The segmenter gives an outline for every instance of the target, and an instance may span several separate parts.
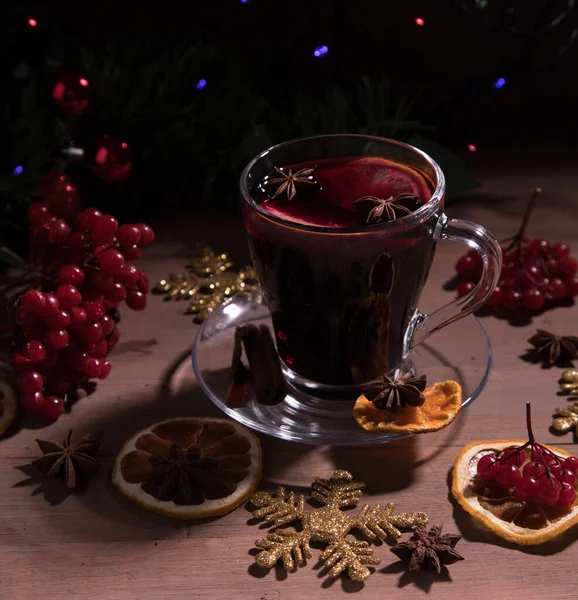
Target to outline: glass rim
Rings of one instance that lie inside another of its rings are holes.
[[[434,159],[422,150],[412,145],[389,138],[360,134],[324,134],[292,139],[272,146],[261,152],[250,161],[243,170],[240,177],[239,185],[243,201],[259,212],[260,215],[269,220],[291,228],[318,233],[325,233],[337,235],[367,233],[386,230],[407,230],[419,223],[424,222],[436,212],[445,194],[445,177],[443,171]],[[347,228],[337,228],[318,226],[296,222],[273,214],[262,208],[250,194],[248,186],[249,173],[258,162],[272,152],[297,143],[323,139],[324,138],[356,138],[376,142],[385,142],[413,152],[427,162],[434,172],[437,179],[436,186],[429,200],[413,212],[391,221],[368,225],[363,225]]]

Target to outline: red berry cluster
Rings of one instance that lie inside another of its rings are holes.
[[[64,397],[68,392],[94,378],[105,379],[112,367],[106,358],[120,338],[117,307],[123,301],[134,310],[145,309],[149,282],[144,271],[124,261],[137,259],[141,253],[140,245],[146,245],[155,239],[152,229],[143,223],[119,226],[115,218],[90,208],[64,219],[55,215],[44,202],[31,204],[28,214],[31,229],[32,263],[41,276],[38,288],[26,290],[17,301],[15,317],[20,329],[11,363],[18,376],[21,402],[26,410],[40,411],[46,419],[57,420],[64,410]]]
[[[578,458],[573,456],[563,459],[543,445],[535,442],[531,432],[530,417],[528,407],[528,426],[530,440],[521,446],[511,446],[498,453],[489,451],[479,459],[477,466],[477,476],[482,479],[495,481],[502,489],[510,491],[520,500],[538,502],[548,506],[571,507],[576,499],[576,488],[578,469]]]
[[[523,235],[534,203],[539,193],[535,193],[529,205],[520,230],[502,249],[503,265],[498,285],[495,289],[485,305],[489,310],[511,314],[520,312],[533,313],[553,305],[564,299],[578,297],[578,261],[571,256],[568,246],[562,243],[549,244],[545,239],[528,239]],[[482,265],[481,257],[474,249],[459,259],[456,265],[456,271],[460,281],[456,291],[460,298],[473,290],[481,275]]]

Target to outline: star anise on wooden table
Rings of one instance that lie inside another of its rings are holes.
[[[149,460],[153,468],[152,472],[145,482],[144,486],[147,492],[162,501],[173,501],[179,505],[201,504],[205,497],[204,488],[211,482],[215,485],[224,485],[212,474],[217,468],[217,462],[213,459],[202,457],[199,449],[193,445],[184,451],[179,445],[172,443],[169,456],[151,455]]]
[[[299,187],[315,187],[319,185],[315,175],[316,168],[307,168],[301,169],[293,173],[292,168],[286,172],[274,166],[272,173],[273,177],[268,179],[264,184],[266,188],[270,186],[277,186],[274,195],[271,197],[274,199],[285,194],[289,201],[293,200],[297,193]]]
[[[95,434],[88,434],[76,440],[73,437],[72,431],[69,431],[61,445],[51,441],[37,440],[36,441],[44,455],[33,461],[33,465],[50,477],[60,477],[64,479],[67,488],[72,489],[99,469],[100,463],[95,457],[100,444],[100,436]]]
[[[358,199],[353,202],[354,207],[359,211],[367,214],[367,223],[371,224],[381,222],[393,221],[401,215],[409,214],[413,211],[401,203],[405,200],[413,200],[418,199],[416,195],[408,193],[403,193],[386,199],[382,199],[372,196],[365,196]]]
[[[574,336],[559,336],[544,330],[539,329],[535,335],[527,340],[535,349],[535,351],[544,362],[545,366],[550,367],[558,363],[571,363],[571,359],[578,359],[578,337]]]
[[[441,534],[443,525],[435,525],[428,530],[423,527],[417,527],[409,540],[397,544],[390,549],[396,556],[409,564],[409,569],[414,571],[434,568],[439,575],[442,565],[448,565],[465,558],[454,549],[463,536],[454,534]]]
[[[423,392],[426,386],[426,379],[425,375],[415,377],[408,373],[404,373],[394,379],[384,376],[382,381],[372,383],[367,385],[363,391],[366,398],[372,402],[378,409],[383,410],[387,409],[394,411],[399,408],[402,409],[407,405],[416,407],[420,406],[424,403],[425,399]]]

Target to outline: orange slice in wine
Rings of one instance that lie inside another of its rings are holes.
[[[439,430],[450,424],[460,411],[462,404],[462,388],[456,381],[449,380],[436,383],[424,390],[425,401],[420,407],[407,406],[401,410],[392,411],[379,409],[362,394],[355,403],[353,414],[355,419],[362,428],[370,432],[419,433],[425,433]]]
[[[452,473],[452,494],[462,508],[502,538],[510,542],[521,545],[537,545],[551,540],[578,523],[578,507],[576,500],[572,507],[565,509],[556,506],[549,507],[537,502],[522,502],[510,491],[502,490],[492,481],[481,481],[476,477],[478,460],[484,455],[492,451],[499,452],[511,446],[522,446],[525,440],[495,440],[474,442],[464,447],[456,459]],[[556,447],[544,446],[563,460],[570,456],[566,451]]]
[[[409,193],[418,196],[423,204],[431,198],[431,192],[424,177],[410,166],[378,157],[363,157],[341,162],[334,167],[327,167],[323,169],[323,194],[333,202],[348,210],[352,210],[352,203],[357,199],[364,196],[372,196],[384,199],[401,194]]]
[[[112,478],[113,484],[121,493],[145,509],[171,517],[186,520],[217,516],[230,512],[248,499],[256,489],[262,473],[260,440],[252,433],[232,420],[212,418],[191,417],[166,420],[138,432],[125,443],[115,461]]]

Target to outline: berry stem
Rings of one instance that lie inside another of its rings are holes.
[[[529,203],[524,214],[523,219],[518,232],[514,237],[511,247],[517,246],[521,241],[524,237],[525,232],[527,228],[530,218],[532,212],[536,201],[542,190],[541,188],[537,187],[534,191]]]
[[[529,440],[532,449],[538,448],[541,451],[537,453],[540,457],[545,469],[545,475],[551,483],[553,490],[555,486],[551,471],[545,459],[545,455],[551,456],[559,465],[561,462],[559,457],[541,444],[536,443],[532,429],[531,416],[531,402],[526,402],[526,412],[527,428]]]
[[[531,411],[531,402],[527,402],[526,405],[526,417],[527,425],[528,437],[530,444],[533,448],[535,441],[534,435],[532,430]]]

